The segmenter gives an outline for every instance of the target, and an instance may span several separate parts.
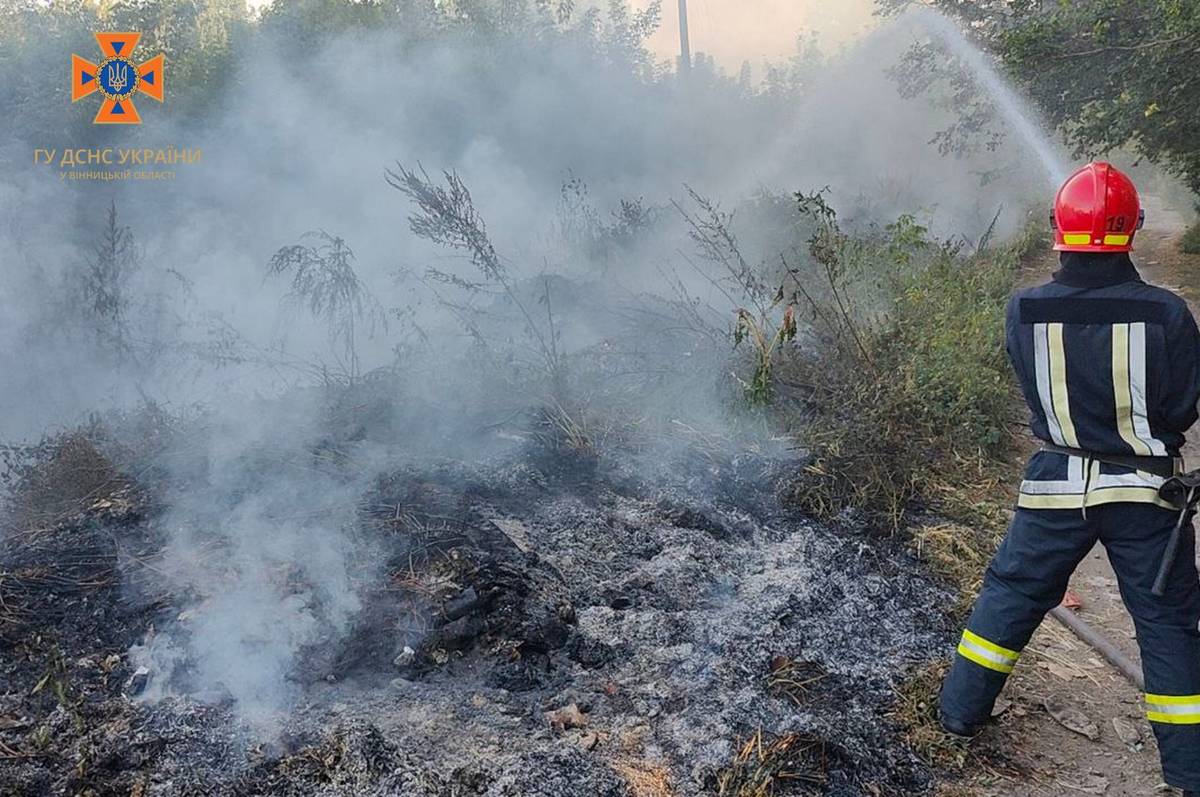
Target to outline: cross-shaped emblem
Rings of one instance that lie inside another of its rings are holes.
[[[94,34],[104,58],[98,65],[72,53],[71,77],[72,103],[99,91],[103,94],[104,99],[94,120],[95,124],[141,124],[141,118],[133,102],[133,96],[141,94],[161,102],[164,98],[164,55],[160,54],[138,66],[132,59],[132,53],[140,38],[140,32],[108,32]]]

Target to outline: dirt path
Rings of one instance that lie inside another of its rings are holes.
[[[1101,794],[1116,797],[1171,794],[1162,784],[1155,743],[1148,723],[1143,717],[1140,692],[1090,648],[1050,618],[1036,634],[1004,695],[1003,714],[978,742],[986,750],[1007,757],[1023,775],[988,775],[978,780],[978,794],[1011,797],[1044,797],[1077,794]],[[1148,228],[1140,235],[1135,259],[1146,281],[1165,286],[1187,297],[1196,313],[1200,302],[1200,257],[1182,255],[1176,244],[1186,225],[1187,219],[1147,197]],[[1121,602],[1115,578],[1102,546],[1087,557],[1072,580],[1072,590],[1082,598],[1084,619],[1137,661],[1138,653],[1132,623]],[[1044,708],[1047,699],[1069,704],[1083,711],[1100,730],[1096,742],[1062,727]],[[1191,459],[1196,459],[1198,442],[1193,435]],[[1052,259],[1046,263],[1047,274],[1053,267]]]

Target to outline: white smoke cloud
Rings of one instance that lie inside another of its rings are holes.
[[[395,161],[461,173],[517,281],[546,272],[568,276],[581,286],[562,340],[577,350],[605,339],[630,309],[623,303],[644,292],[673,295],[665,274],[689,274],[678,254],[690,246],[669,203],[684,196],[685,183],[734,207],[757,190],[782,193],[831,187],[833,201],[860,219],[886,220],[921,209],[940,233],[978,236],[1004,204],[1003,228],[1014,229],[1026,196],[1043,178],[1012,136],[997,151],[963,159],[943,158],[928,142],[951,117],[922,99],[902,100],[887,70],[910,43],[925,34],[902,20],[815,70],[803,98],[741,97],[733,84],[684,86],[668,78],[647,84],[582,48],[578,37],[484,41],[470,36],[401,47],[385,32],[331,40],[301,63],[265,46],[242,63],[232,89],[203,125],[163,125],[141,135],[203,151],[202,161],[169,184],[67,185],[42,168],[0,176],[0,198],[9,212],[2,235],[0,370],[11,382],[0,394],[0,439],[24,438],[77,421],[83,413],[152,397],[171,409],[196,404],[212,408],[202,466],[177,475],[161,523],[171,537],[162,566],[174,590],[192,603],[185,617],[136,652],[158,672],[150,695],[169,693],[172,672],[186,691],[232,696],[252,717],[273,717],[295,697],[288,678],[304,648],[344,633],[358,605],[354,573],[369,554],[355,538],[356,500],[375,471],[367,467],[354,480],[309,459],[322,434],[320,402],[297,400],[315,368],[332,362],[328,331],[301,309],[281,301],[287,282],[264,277],[271,254],[311,230],[324,229],[348,242],[363,280],[385,308],[412,308],[428,338],[447,345],[404,376],[411,393],[439,409],[406,431],[382,460],[419,447],[449,451],[468,447],[458,411],[471,400],[523,402],[484,383],[455,356],[464,346],[461,325],[399,270],[421,271],[428,263],[471,279],[471,266],[414,238],[405,221],[411,207],[383,178]],[[144,270],[180,277],[156,281],[155,303],[190,345],[211,343],[215,316],[257,354],[238,365],[218,369],[171,352],[142,367],[97,359],[83,337],[58,335],[77,321],[64,316],[56,291],[84,258],[110,198],[140,240]],[[604,220],[621,199],[643,198],[666,219],[656,235],[600,266],[554,243],[561,184],[574,176],[587,182],[590,202]],[[400,327],[360,341],[366,369],[391,364]],[[714,393],[672,392],[670,403],[687,393],[710,420],[723,417]],[[723,300],[698,278],[687,287],[721,307]],[[1003,163],[1001,178],[982,189],[979,175]],[[521,338],[520,320],[495,336]],[[746,247],[767,249],[747,230]],[[644,394],[645,407],[663,399]]]

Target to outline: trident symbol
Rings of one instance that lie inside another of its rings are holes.
[[[108,81],[114,92],[120,94],[128,84],[128,65],[124,63],[108,64]]]

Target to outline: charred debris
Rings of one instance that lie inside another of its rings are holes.
[[[796,459],[750,451],[727,457],[698,445],[680,446],[669,456],[574,449],[533,414],[504,429],[508,450],[483,457],[427,459],[382,467],[356,495],[350,570],[357,604],[342,623],[307,638],[283,674],[288,702],[273,712],[249,712],[230,689],[201,678],[203,649],[186,644],[222,584],[184,584],[172,573],[170,497],[180,473],[210,481],[193,435],[205,433],[200,419],[184,425],[147,411],[137,415],[139,452],[101,423],[6,455],[13,503],[0,554],[0,778],[4,794],[223,794],[602,795],[913,794],[928,787],[930,776],[889,717],[894,685],[911,668],[940,655],[947,639],[946,598],[899,545],[867,537],[852,521],[822,526],[783,507],[776,498]],[[324,440],[308,448],[305,465],[347,482],[362,453],[346,441]],[[269,573],[272,591],[320,603],[322,574],[279,562]],[[169,668],[142,655],[158,639],[172,639],[180,652]],[[216,533],[198,538],[200,555],[219,557],[232,542]],[[232,669],[229,678],[259,676]]]
[[[841,374],[876,366],[844,300],[854,259],[899,251],[951,267],[957,251],[928,244],[911,221],[857,242],[841,230],[821,195],[800,196],[799,247],[807,246],[815,276],[747,257],[731,231],[732,215],[693,191],[672,217],[695,246],[700,280],[665,272],[669,295],[635,294],[563,274],[522,279],[493,244],[462,180],[398,167],[388,180],[413,202],[412,232],[467,259],[472,276],[430,269],[418,277],[454,334],[433,332],[418,313],[385,312],[358,275],[348,242],[321,230],[275,253],[267,281],[286,287],[285,300],[327,332],[331,361],[300,368],[307,381],[268,398],[230,399],[229,406],[170,412],[149,401],[31,445],[2,448],[6,499],[0,555],[0,795],[630,795],[634,796],[913,795],[931,790],[933,777],[895,717],[897,685],[946,653],[953,597],[896,536],[853,509],[816,513],[794,498],[803,474],[822,470],[791,436],[776,433],[764,406],[810,406],[835,383],[796,388],[793,366],[811,350],[845,353]],[[669,210],[628,203],[615,224],[587,235],[588,246],[622,248]],[[366,340],[387,323],[408,341],[391,368],[364,367]],[[218,338],[222,367],[285,367],[234,335]],[[129,334],[118,364],[148,363]],[[437,335],[469,344],[448,354]],[[162,358],[193,352],[180,343]],[[785,197],[767,210],[796,207]]]

